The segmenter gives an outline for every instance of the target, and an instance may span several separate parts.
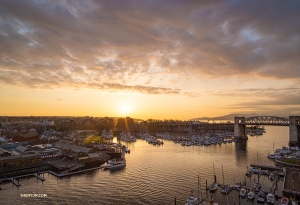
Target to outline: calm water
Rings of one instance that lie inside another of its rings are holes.
[[[112,171],[108,171],[98,170],[83,174],[58,179],[51,175],[45,174],[46,181],[42,183],[35,178],[30,178],[20,179],[21,186],[18,188],[9,183],[1,185],[2,189],[0,192],[1,199],[0,204],[174,204],[174,197],[176,196],[177,204],[184,204],[192,189],[197,190],[197,176],[200,175],[203,197],[211,197],[220,204],[233,204],[233,200],[236,199],[238,205],[238,192],[231,192],[228,197],[220,194],[220,187],[215,193],[211,194],[205,191],[205,179],[209,184],[213,182],[215,172],[219,183],[223,184],[222,169],[223,164],[225,184],[233,184],[238,181],[243,181],[245,177],[245,173],[250,163],[256,162],[271,165],[275,163],[267,158],[267,153],[273,153],[273,143],[276,149],[289,144],[288,127],[276,127],[268,126],[264,135],[255,137],[249,137],[248,142],[243,142],[227,144],[206,146],[196,146],[184,147],[179,144],[175,144],[171,141],[164,141],[164,146],[154,146],[149,144],[143,140],[138,140],[134,143],[127,145],[131,149],[131,153],[126,155],[127,165],[124,169]],[[20,194],[47,194],[47,198],[28,198],[20,197]],[[270,190],[271,183],[269,179],[263,176],[259,179],[263,183],[263,187],[266,191]],[[257,180],[257,176],[253,175],[251,179],[247,179],[247,186],[249,187]],[[239,204],[250,204],[244,198]],[[281,195],[281,186],[277,194]]]

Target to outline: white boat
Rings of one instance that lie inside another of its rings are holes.
[[[268,193],[267,198],[267,203],[272,204],[276,203],[275,202],[275,198],[273,194],[272,193]]]
[[[126,165],[126,160],[123,158],[119,158],[121,159],[115,159],[109,160],[107,164],[102,167],[105,169],[115,169],[123,167],[127,166]]]
[[[289,203],[289,199],[285,197],[283,197],[282,199],[281,197],[280,205],[288,205]]]
[[[264,202],[265,200],[265,195],[264,191],[260,191],[257,197],[257,201],[260,202]]]
[[[248,195],[247,195],[249,200],[251,200],[255,198],[255,194],[252,189],[250,189]]]
[[[247,192],[245,188],[242,188],[239,193],[239,195],[243,198],[247,196]]]
[[[210,188],[210,191],[214,191],[217,190],[218,186],[218,183],[214,183],[210,186],[209,190]]]
[[[186,205],[198,205],[199,203],[198,198],[193,196],[192,194],[187,200],[187,201]]]
[[[267,157],[270,159],[278,159],[283,157],[279,154],[269,154]]]

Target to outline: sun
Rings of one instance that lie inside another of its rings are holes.
[[[122,104],[121,106],[120,104],[119,111],[123,114],[128,114],[131,110],[131,106],[127,104]]]

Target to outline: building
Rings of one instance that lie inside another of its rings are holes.
[[[14,156],[10,156],[0,157],[0,170],[7,168],[21,168],[25,166],[30,165],[36,164],[41,162],[41,155],[37,153],[32,154],[20,155]]]
[[[20,142],[20,143],[18,142],[14,143],[10,142],[6,143],[2,144],[1,143],[0,148],[2,148],[6,150],[11,151],[15,150],[16,147],[21,145],[25,146],[28,145],[28,142]]]
[[[0,148],[0,157],[12,156],[10,155],[12,154],[8,151],[2,148]]]
[[[35,141],[40,139],[39,135],[37,134],[39,133],[30,133],[28,134],[18,134],[12,138],[14,142],[23,142],[27,141],[27,142],[31,141]]]
[[[21,146],[22,145],[18,146],[15,148],[15,152],[16,151],[20,154],[33,154],[34,152],[34,151],[27,147]]]

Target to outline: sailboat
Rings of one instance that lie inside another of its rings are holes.
[[[191,190],[191,195],[192,196],[188,197],[187,202],[185,205],[199,205],[200,203],[200,197],[199,188],[200,190],[199,185],[200,187],[199,180],[199,175],[198,177],[198,197],[195,197],[193,194],[193,190]]]
[[[217,190],[218,186],[218,183],[215,181],[209,188],[210,191],[214,191]],[[214,178],[215,176],[214,164],[214,162],[213,164]]]

